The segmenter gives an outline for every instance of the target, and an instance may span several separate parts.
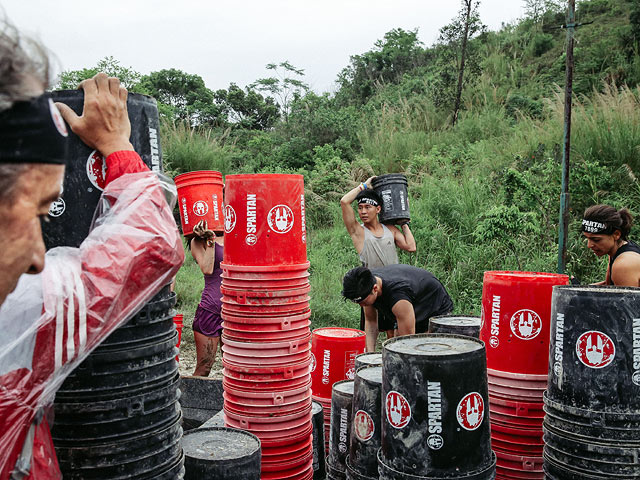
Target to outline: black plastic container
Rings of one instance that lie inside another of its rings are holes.
[[[430,317],[428,333],[436,333],[455,334],[469,336],[475,338],[479,338],[481,323],[481,317],[475,316],[447,315],[441,315],[443,316]]]
[[[376,471],[374,476],[363,475],[360,471],[354,468],[350,461],[350,457],[349,454],[346,458],[346,469],[345,476],[346,480],[378,480],[377,463],[376,466]]]
[[[100,155],[93,155],[94,150],[88,147],[68,128],[69,136],[69,146],[62,197],[52,205],[49,215],[49,222],[43,224],[43,233],[47,249],[59,246],[78,246],[87,236],[99,198],[102,192],[103,183],[102,161]],[[160,172],[162,168],[161,154],[159,142],[159,125],[157,105],[155,99],[142,95],[129,93],[127,106],[132,128],[130,140],[135,150],[152,170]],[[52,92],[53,101],[65,103],[80,116],[83,108],[84,94],[82,90],[65,90]]]
[[[354,380],[344,380],[335,383],[332,388],[331,420],[329,446],[329,452],[327,462],[327,472],[335,476],[340,471],[344,476],[346,469],[346,457],[348,453],[351,434],[352,420],[352,407],[354,388]]]
[[[379,352],[368,352],[366,353],[358,354],[355,358],[355,370],[367,366],[382,366],[382,354]]]
[[[359,368],[356,372],[354,383],[352,432],[349,453],[351,468],[357,473],[363,476],[375,477],[378,473],[377,454],[381,441],[381,418],[382,366],[371,365]]]
[[[322,480],[326,477],[325,458],[324,420],[324,413],[322,405],[314,400],[312,403],[313,446],[313,480]]]
[[[466,336],[441,334],[421,334],[393,338],[383,343],[382,410],[382,429],[381,452],[383,465],[407,475],[435,477],[461,477],[490,468],[493,460],[491,449],[485,349],[483,342]]]
[[[372,183],[374,190],[380,195],[383,200],[383,204],[379,216],[379,221],[383,223],[395,223],[402,220],[410,220],[408,189],[408,184],[406,176],[402,174],[388,174],[377,176]]]
[[[183,446],[185,454],[185,480],[233,480],[237,479],[260,480],[261,456],[261,447],[259,438],[246,431],[222,427],[213,427],[209,428],[198,428],[185,433],[183,439]]]
[[[496,478],[496,466],[497,460],[496,455],[492,453],[492,459],[490,463],[487,467],[469,473],[465,475],[456,475],[443,477],[433,476],[421,476],[413,475],[397,471],[385,463],[382,455],[382,451],[379,449],[378,456],[379,477],[375,477],[380,480],[467,480],[492,480]]]
[[[629,414],[640,417],[640,361],[634,359],[634,335],[640,339],[640,288],[623,287],[571,286],[554,287],[552,297],[550,355],[547,396],[552,402],[591,411],[612,414]]]

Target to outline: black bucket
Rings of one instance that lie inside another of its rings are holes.
[[[441,315],[443,316],[430,317],[428,333],[436,333],[455,334],[469,336],[475,338],[479,338],[481,323],[481,317],[475,316],[447,315]]]
[[[551,318],[550,364],[547,394],[548,399],[556,403],[591,411],[613,414],[629,414],[640,417],[640,359],[634,359],[634,335],[636,339],[636,348],[640,348],[640,288],[624,287],[561,286],[553,288]]]
[[[406,176],[402,174],[385,174],[387,175],[378,176],[373,180],[372,185],[375,191],[381,196],[383,203],[379,216],[379,221],[383,223],[394,223],[401,220],[410,220],[408,189],[408,184]]]
[[[358,354],[355,358],[355,370],[357,371],[359,368],[367,366],[382,366],[382,354],[379,352],[368,352],[366,353]]]
[[[352,418],[352,405],[354,389],[354,380],[344,380],[335,383],[332,388],[331,420],[329,446],[329,453],[327,461],[327,467],[328,473],[336,474],[335,471],[340,472],[345,476],[346,466],[346,457],[348,453],[351,434]]]
[[[354,383],[352,432],[349,454],[352,469],[363,476],[375,477],[378,473],[377,452],[381,443],[381,418],[382,366],[373,365],[359,368],[356,372]]]
[[[322,480],[326,477],[325,458],[324,420],[324,413],[322,405],[314,400],[312,403],[313,447],[313,480]]]
[[[185,454],[185,480],[199,480],[214,479],[218,480],[233,479],[260,480],[261,456],[261,447],[259,438],[246,431],[222,427],[212,427],[194,429],[184,434],[183,441],[183,446]]]
[[[53,203],[49,213],[49,223],[43,223],[43,235],[47,249],[59,246],[79,246],[88,234],[96,207],[104,186],[101,156],[96,154],[68,129],[69,135],[69,144],[62,198]],[[158,172],[162,172],[162,165],[159,141],[159,125],[157,105],[155,99],[142,95],[129,93],[127,107],[132,129],[130,140],[135,150],[152,170]],[[52,92],[53,101],[67,103],[79,116],[83,111],[84,92],[80,90],[64,90]]]
[[[413,475],[397,471],[385,463],[382,454],[382,450],[378,450],[378,467],[379,477],[375,477],[380,480],[467,480],[492,480],[496,478],[496,466],[497,460],[496,455],[492,453],[492,459],[489,465],[482,469],[463,475],[457,475],[444,477],[432,476],[421,476]]]
[[[60,467],[65,479],[79,480],[84,479],[90,479],[101,480],[105,479],[154,478],[156,474],[170,469],[182,455],[181,441],[182,431],[179,417],[169,426],[124,442],[118,438],[111,440],[103,440],[101,444],[97,445],[67,448],[56,446],[56,451]],[[125,442],[129,449],[122,448]]]
[[[376,471],[374,476],[369,476],[361,474],[360,471],[354,468],[350,461],[350,457],[349,454],[346,458],[346,480],[378,480],[377,462],[376,465]]]
[[[391,469],[408,475],[435,477],[461,477],[489,469],[493,461],[491,449],[485,348],[483,342],[467,336],[440,334],[419,334],[390,339],[383,343],[382,422],[382,463]]]

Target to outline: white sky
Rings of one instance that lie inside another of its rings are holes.
[[[394,28],[419,29],[419,38],[428,46],[437,39],[439,29],[454,17],[460,6],[460,0],[241,0],[222,2],[215,0],[111,0],[107,2],[92,0],[0,0],[6,16],[21,30],[41,40],[57,57],[62,70],[94,67],[102,57],[112,56],[124,66],[130,67],[144,74],[166,68],[175,68],[201,76],[210,89],[227,88],[232,81],[243,87],[257,79],[268,75],[264,65],[288,60],[295,66],[305,70],[305,79],[316,92],[333,91],[337,73],[349,63],[349,56],[371,50],[375,41]],[[523,15],[523,2],[519,0],[482,0],[480,9],[483,22],[495,30]]]

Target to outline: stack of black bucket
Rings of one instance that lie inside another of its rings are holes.
[[[60,466],[65,480],[96,479],[174,480],[182,478],[184,473],[182,447],[181,411],[178,401],[177,333],[173,321],[176,296],[165,287],[127,323],[112,333],[65,381],[57,394],[54,406],[55,412],[52,434]],[[42,225],[47,249],[59,246],[79,246],[89,232],[94,212],[104,187],[104,167],[102,157],[84,144],[71,131],[63,196],[51,206],[49,222]],[[129,94],[128,111],[132,127],[131,142],[147,166],[156,172],[161,170],[161,158],[158,140],[158,115],[156,102],[148,96]],[[54,100],[66,103],[80,116],[83,108],[83,93],[79,91],[60,91],[53,94]]]
[[[640,479],[640,288],[579,286],[554,287],[552,302],[551,335],[548,389],[544,398],[544,470],[548,480]]]
[[[346,467],[346,458],[348,454],[352,428],[353,408],[354,380],[342,380],[333,384],[332,388],[331,409],[330,432],[328,456],[326,462],[327,480],[344,480],[347,478]]]
[[[175,294],[165,288],[126,324],[115,331],[81,363],[65,381],[56,396],[54,423],[52,433],[58,459],[64,478],[72,480],[91,479],[153,479],[172,480],[183,476],[181,412],[178,402],[179,392],[179,378],[176,354],[177,333],[173,324]]]
[[[448,478],[463,478],[469,480],[495,479],[496,458],[491,449],[485,348],[481,341],[467,336],[444,334],[419,334],[390,339],[383,344],[381,448],[378,453],[379,480],[432,480]]]

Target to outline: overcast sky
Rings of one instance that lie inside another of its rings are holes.
[[[58,57],[59,69],[66,70],[93,67],[102,58],[113,55],[123,65],[144,73],[167,68],[176,68],[202,77],[210,89],[226,88],[232,82],[244,87],[256,79],[269,75],[264,65],[287,60],[297,67],[305,70],[306,80],[316,92],[333,91],[336,76],[349,62],[350,55],[359,54],[371,49],[375,41],[393,28],[418,29],[420,39],[429,46],[437,39],[439,29],[454,17],[460,5],[460,0],[241,0],[221,2],[217,0],[112,0],[105,2],[94,0],[0,0],[7,17],[23,31],[40,39]],[[520,0],[482,0],[480,9],[483,22],[493,30],[522,16],[524,3]]]

